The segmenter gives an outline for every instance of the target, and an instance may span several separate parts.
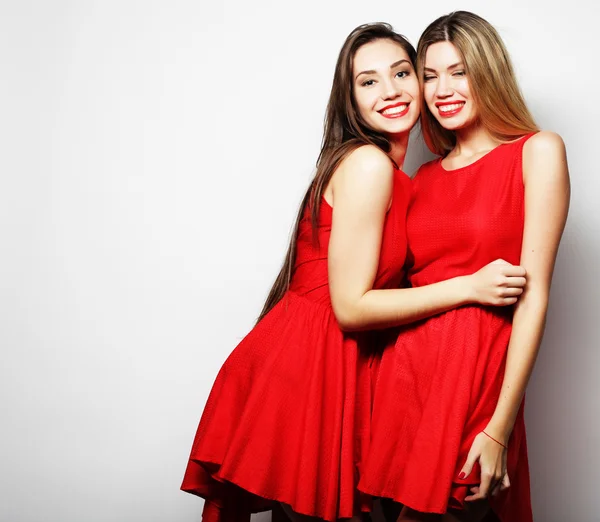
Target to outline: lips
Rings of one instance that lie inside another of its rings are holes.
[[[387,106],[382,109],[378,112],[384,117],[390,119],[400,118],[404,116],[408,113],[410,103],[402,102]]]
[[[450,102],[439,102],[435,104],[438,110],[438,114],[442,117],[451,117],[457,114],[461,111],[464,106],[466,102],[462,101],[454,101]]]

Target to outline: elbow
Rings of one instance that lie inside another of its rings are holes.
[[[344,332],[354,332],[366,329],[365,326],[361,320],[360,314],[355,310],[350,307],[334,307],[334,314],[340,329]]]

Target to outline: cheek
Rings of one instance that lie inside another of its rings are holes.
[[[465,79],[461,81],[459,85],[457,85],[456,89],[463,97],[467,99],[471,99],[471,96],[469,83],[467,79],[465,77]]]
[[[478,119],[478,111],[476,106],[472,105],[469,115],[469,121],[474,121]]]
[[[469,87],[468,82],[465,81],[458,91],[461,96],[469,102],[468,104],[470,107],[469,114],[469,118],[472,119],[476,118],[478,115],[478,108],[475,101],[471,95]]]
[[[424,84],[423,93],[423,97],[425,102],[429,107],[433,104],[435,96],[435,87],[436,86],[431,83],[426,83]]]
[[[363,118],[368,118],[370,113],[372,112],[376,97],[369,92],[364,92],[357,94],[355,98],[359,112]]]
[[[418,82],[415,77],[414,81],[411,82],[406,90],[407,90],[412,98],[416,100],[420,100],[421,98],[421,88],[419,82]]]

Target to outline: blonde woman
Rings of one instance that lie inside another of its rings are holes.
[[[539,131],[521,95],[505,46],[493,26],[475,14],[459,11],[438,19],[425,30],[418,45],[417,67],[423,90],[422,125],[426,143],[440,158],[422,166],[415,178],[413,203],[407,221],[408,242],[414,261],[408,277],[414,288],[464,274],[498,257],[527,269],[527,288],[514,308],[493,308],[474,304],[452,310],[402,330],[395,346],[384,353],[375,390],[371,446],[359,487],[366,493],[395,500],[404,505],[399,521],[480,521],[491,507],[501,522],[532,522],[523,407],[523,398],[542,337],[555,258],[567,216],[570,190],[565,148],[561,137],[551,132]]]

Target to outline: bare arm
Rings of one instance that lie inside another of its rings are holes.
[[[475,461],[479,460],[482,471],[481,485],[465,500],[479,500],[496,488],[508,487],[509,481],[506,475],[506,447],[511,433],[537,356],[544,329],[551,281],[557,252],[567,216],[570,194],[570,185],[564,144],[560,136],[549,132],[540,132],[528,140],[523,149],[523,173],[525,188],[525,219],[521,258],[521,264],[527,271],[528,277],[526,289],[515,308],[512,331],[509,344],[504,378],[499,399],[493,416],[485,430],[476,437],[463,470],[468,476]]]
[[[374,146],[364,146],[353,152],[342,164],[335,173],[331,183],[334,202],[333,219],[328,257],[330,290],[334,312],[341,327],[346,330],[374,329],[410,323],[472,302],[501,305],[514,303],[521,292],[519,285],[524,284],[524,270],[508,264],[488,267],[474,275],[460,277],[418,288],[374,290],[373,286],[378,266],[384,220],[392,197],[393,179],[393,167],[386,155]]]
[[[541,132],[528,140],[523,150],[523,166],[525,189],[525,221],[521,260],[528,273],[527,287],[515,308],[512,331],[507,356],[505,375],[498,404],[488,429],[506,442],[510,435],[537,356],[544,329],[550,288],[557,252],[567,216],[570,196],[570,186],[565,148],[561,137],[551,132]]]

